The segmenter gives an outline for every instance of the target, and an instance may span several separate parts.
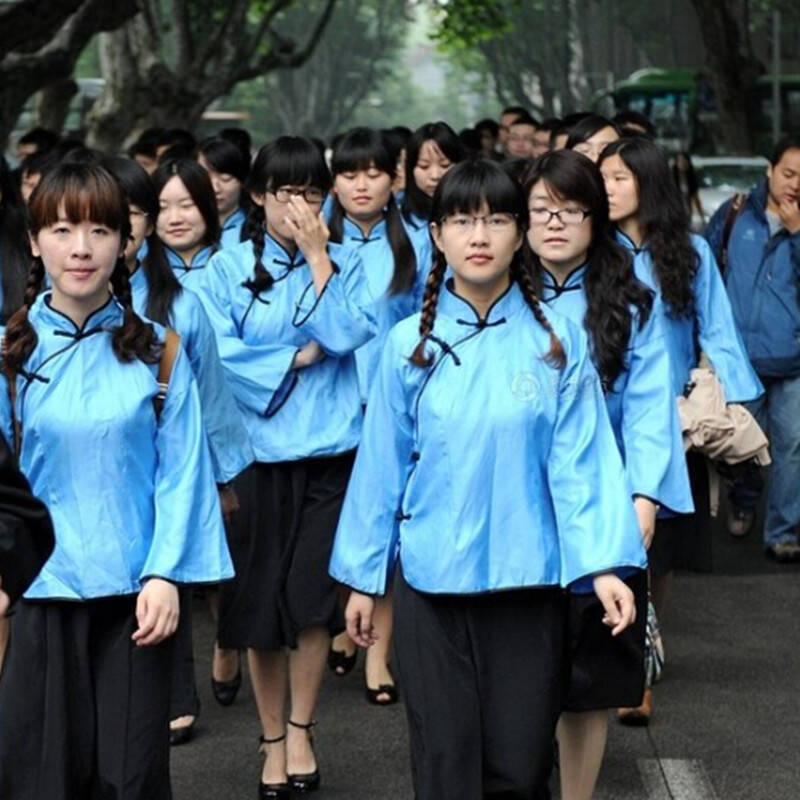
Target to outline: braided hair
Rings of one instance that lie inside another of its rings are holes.
[[[242,231],[242,241],[250,241],[253,247],[254,263],[254,274],[244,285],[255,294],[268,290],[275,280],[262,264],[265,241],[265,206],[263,200],[259,202],[256,198],[263,198],[266,192],[272,192],[283,186],[312,186],[327,194],[332,185],[331,176],[323,156],[317,146],[310,140],[302,137],[282,136],[265,145],[259,150],[252,165],[246,188],[254,201],[249,210]]]
[[[43,228],[48,227],[58,221],[60,208],[73,224],[89,219],[120,233],[121,242],[126,241],[130,230],[128,206],[119,184],[104,168],[93,164],[71,163],[57,166],[44,177],[31,196],[28,209],[31,235],[35,238]],[[124,310],[123,323],[112,332],[112,348],[117,358],[125,364],[137,359],[147,363],[158,363],[162,348],[153,326],[143,321],[132,309],[130,281],[122,252],[118,258],[110,279],[115,296]],[[10,381],[19,372],[37,344],[38,338],[29,318],[29,312],[42,288],[46,269],[40,256],[32,260],[21,308],[10,319],[5,331],[3,368]]]
[[[485,202],[491,213],[513,213],[519,232],[527,228],[527,206],[522,189],[497,163],[484,158],[476,158],[461,163],[449,170],[437,187],[433,199],[432,218],[439,226],[448,215],[455,213],[475,213]],[[447,266],[445,254],[439,250],[425,285],[419,327],[420,340],[410,357],[412,363],[421,367],[430,367],[434,359],[425,353],[425,347],[434,327],[439,296]],[[530,275],[521,259],[520,254],[516,252],[510,265],[511,279],[516,281],[528,306],[537,322],[550,335],[550,348],[543,358],[552,368],[561,369],[566,365],[566,356],[562,345],[542,309]]]

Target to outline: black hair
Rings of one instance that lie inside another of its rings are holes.
[[[252,165],[246,190],[252,195],[259,195],[276,190],[282,186],[309,186],[317,188],[324,193],[329,193],[332,183],[331,175],[324,158],[315,144],[307,138],[291,136],[282,136],[265,145],[259,150]],[[245,284],[256,295],[270,288],[274,282],[272,277],[262,264],[262,259],[265,242],[265,212],[262,206],[252,203],[242,230],[242,241],[250,240],[253,246],[254,258],[254,277]]]
[[[476,213],[485,203],[491,213],[508,213],[514,216],[520,234],[527,228],[528,214],[526,199],[521,186],[509,177],[497,163],[489,159],[479,157],[462,162],[450,169],[439,183],[433,197],[431,221],[440,226],[448,216],[457,213]],[[445,254],[437,250],[433,266],[426,282],[419,324],[420,340],[410,358],[411,363],[421,367],[431,366],[433,358],[425,353],[425,345],[433,330],[440,291],[447,267]],[[544,359],[557,369],[565,365],[565,355],[562,345],[542,310],[529,273],[518,251],[514,255],[510,267],[511,276],[518,284],[525,300],[538,323],[550,334],[550,348]]]
[[[524,125],[533,127],[538,129],[538,122],[531,116],[527,114],[518,117],[509,124],[509,129],[514,126],[519,125]]]
[[[158,157],[158,165],[160,165],[179,160],[194,158],[195,147],[182,143],[178,143],[170,146],[163,150]]]
[[[36,153],[42,153],[51,150],[61,140],[59,134],[53,131],[43,127],[36,127],[23,134],[19,139],[17,144],[34,144],[36,147]]]
[[[476,123],[475,130],[480,134],[487,132],[496,138],[499,134],[500,126],[496,121],[490,118],[485,118]]]
[[[517,157],[509,157],[500,162],[501,167],[512,179],[521,184],[523,183],[524,177],[532,162],[529,158],[521,156]]]
[[[480,137],[475,128],[464,128],[459,132],[458,137],[465,149],[471,156],[481,150],[481,146]]]
[[[136,155],[143,155],[153,159],[157,158],[157,146],[166,132],[164,128],[156,127],[151,127],[142,132],[137,140],[128,148],[128,155],[132,158]]]
[[[217,245],[220,237],[220,226],[214,191],[207,171],[191,158],[182,158],[160,164],[153,174],[152,181],[158,198],[165,186],[172,178],[177,176],[184,185],[203,218],[206,227],[206,231],[202,241],[206,245]]]
[[[175,298],[184,290],[170,266],[161,241],[155,233],[155,224],[159,211],[158,194],[150,176],[138,163],[130,159],[119,157],[110,157],[105,160],[103,165],[117,180],[126,196],[129,205],[135,205],[147,215],[153,229],[147,239],[148,254],[140,266],[144,271],[149,289],[145,313],[148,318],[166,327],[171,326],[170,315]]]
[[[384,135],[378,131],[367,128],[356,128],[343,136],[332,154],[331,171],[333,176],[343,173],[365,171],[372,167],[388,174],[393,181],[396,175],[397,157]],[[391,190],[385,212],[388,238],[394,259],[394,270],[388,291],[391,296],[410,290],[415,283],[417,272],[416,256]],[[338,198],[334,195],[329,226],[332,241],[341,243],[343,235],[343,219],[346,213]]]
[[[570,150],[575,148],[579,144],[585,142],[597,133],[605,128],[609,127],[619,135],[620,133],[619,129],[615,123],[603,116],[595,114],[589,114],[570,127],[568,137],[565,148]]]
[[[650,316],[654,294],[634,276],[631,254],[615,240],[613,225],[609,221],[608,199],[600,172],[590,159],[579,153],[568,150],[559,150],[544,154],[534,161],[524,181],[525,195],[529,198],[533,187],[543,180],[548,193],[561,200],[579,203],[589,213],[592,235],[587,255],[588,266],[584,282],[587,304],[584,326],[588,333],[593,360],[605,390],[610,391],[620,373],[624,370],[634,322],[632,309],[635,309],[640,330]],[[524,257],[531,272],[537,293],[541,291],[543,267],[538,255],[532,250],[527,238],[523,246]]]
[[[52,150],[37,152],[25,157],[21,162],[19,167],[20,175],[24,177],[27,174],[39,174],[43,176],[57,165],[59,161],[58,157]]]
[[[163,147],[170,148],[174,146],[179,146],[187,149],[191,151],[195,149],[197,142],[195,136],[188,130],[181,128],[170,128],[162,132],[157,143],[157,147]]]
[[[699,258],[691,239],[688,214],[671,174],[668,160],[662,148],[642,135],[623,138],[608,145],[601,154],[598,167],[608,158],[617,154],[634,175],[638,194],[638,206],[636,218],[644,234],[644,242],[651,256],[657,280],[668,314],[676,318],[692,316],[694,309],[693,282],[699,267]]]
[[[3,300],[0,316],[4,324],[22,305],[28,270],[31,259],[27,234],[25,207],[19,194],[17,182],[4,157],[0,154],[0,259]]]
[[[778,164],[788,149],[800,149],[800,134],[790,134],[781,138],[775,145],[772,151],[769,160],[773,167]]]
[[[309,137],[309,139],[317,148],[320,154],[324,159],[326,152],[326,144],[321,138],[317,137]]]
[[[503,109],[500,115],[501,117],[507,115],[514,114],[520,116],[530,116],[530,112],[524,107],[520,106],[510,106]]]
[[[220,130],[217,135],[220,138],[230,142],[236,146],[242,153],[249,167],[252,157],[251,151],[252,143],[251,137],[248,131],[242,128],[236,127],[229,127]]]
[[[562,127],[563,122],[560,118],[553,117],[547,118],[540,122],[537,127],[539,131],[544,131],[550,133]]]
[[[232,175],[244,185],[247,181],[250,165],[249,159],[245,159],[241,150],[233,143],[220,137],[209,137],[199,143],[196,150],[197,156],[202,155],[215,171]]]
[[[618,112],[612,119],[623,134],[634,134],[643,135],[655,140],[656,132],[655,127],[648,117],[641,113],[630,109],[625,109]]]
[[[28,207],[31,236],[36,237],[41,230],[57,221],[62,208],[70,221],[77,223],[87,219],[107,226],[120,234],[121,243],[127,241],[130,229],[128,205],[121,187],[109,172],[96,164],[69,163],[58,165],[46,174],[32,193]],[[110,278],[113,293],[124,310],[123,321],[112,333],[112,349],[122,363],[129,363],[137,359],[150,364],[158,363],[162,348],[153,326],[140,318],[133,310],[129,276],[124,257],[120,253]],[[4,339],[3,368],[9,380],[14,380],[36,345],[38,337],[28,317],[29,311],[41,290],[45,275],[45,268],[41,257],[32,260],[22,306],[9,320]]]
[[[446,157],[454,164],[463,161],[467,155],[461,142],[451,127],[442,121],[425,124],[416,130],[406,146],[406,187],[402,205],[403,215],[410,223],[413,215],[426,220],[430,217],[432,199],[425,194],[417,185],[413,173],[419,158],[420,150],[426,141],[433,141]]]
[[[393,128],[381,129],[381,134],[387,146],[392,153],[395,163],[397,163],[406,144],[407,139]],[[336,150],[343,137],[339,136],[336,142],[331,141],[331,146],[332,150]]]

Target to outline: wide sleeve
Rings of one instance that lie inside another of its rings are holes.
[[[413,423],[411,413],[411,393],[404,377],[410,368],[425,373],[421,368],[410,365],[398,346],[396,337],[389,334],[367,405],[361,440],[338,524],[330,565],[330,573],[336,580],[365,594],[377,595],[386,593],[388,579],[397,557],[399,526],[397,518],[405,486],[413,464]]]
[[[228,549],[208,445],[203,427],[201,410],[197,387],[184,351],[180,348],[174,363],[166,397],[156,431],[157,464],[154,487],[155,518],[154,535],[140,578],[159,577],[178,583],[195,583],[218,582],[233,576],[233,569]]]
[[[55,543],[53,528],[47,508],[32,494],[27,480],[15,465],[9,447],[4,438],[0,436],[0,576],[3,591],[8,595],[12,604],[25,592],[51,554]]]
[[[647,561],[632,501],[598,377],[590,358],[585,333],[576,329],[570,337],[566,363],[559,380],[557,413],[548,458],[548,481],[556,518],[560,546],[562,586],[567,586],[585,577],[626,567],[645,568]]]
[[[213,330],[199,299],[188,291],[182,299],[186,305],[191,327],[191,335],[182,338],[198,388],[204,426],[208,440],[216,483],[227,483],[243,471],[255,458],[241,412],[233,396],[220,359]]]
[[[673,390],[673,383],[665,330],[660,307],[654,307],[646,323],[639,329],[638,320],[634,319],[626,383],[622,395],[622,434],[626,472],[632,493],[646,497],[675,513],[688,514],[694,511],[679,417]]]
[[[236,274],[234,265],[226,263],[226,253],[222,251],[213,256],[206,269],[208,273],[206,281],[198,292],[216,336],[218,351],[230,387],[238,403],[245,409],[260,415],[267,414],[270,409],[282,404],[295,385],[297,376],[292,364],[299,348],[275,343],[246,344],[239,335],[241,320],[237,319],[232,294],[232,275]]]
[[[306,286],[298,300],[292,322],[294,326],[301,329],[308,339],[316,341],[327,354],[336,357],[347,355],[362,346],[377,333],[377,324],[371,307],[362,260],[356,251],[343,247],[338,247],[329,254],[335,270],[320,293],[316,292],[313,281]]]
[[[694,296],[700,348],[705,353],[724,389],[727,402],[741,403],[753,400],[763,394],[764,390],[751,365],[739,331],[734,319],[729,299],[720,273],[708,242],[697,236],[692,236],[693,242],[699,257],[699,266],[694,285]]]

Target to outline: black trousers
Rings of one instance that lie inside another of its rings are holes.
[[[197,691],[193,647],[193,624],[192,620],[193,590],[188,587],[181,587],[179,591],[180,615],[178,627],[173,637],[173,661],[169,716],[171,720],[183,716],[199,716],[200,702]]]
[[[394,628],[399,674],[404,690],[411,743],[412,771],[416,800],[535,800],[551,769],[555,728],[560,711],[565,674],[564,648],[565,596],[559,589],[526,589],[478,595],[426,595],[410,587],[398,569],[394,598],[395,619]]]
[[[11,643],[0,685],[0,798],[11,800],[170,800],[168,715],[172,648],[171,639],[153,647],[137,647],[130,639],[136,628],[134,596],[79,602],[21,602],[13,618]]]

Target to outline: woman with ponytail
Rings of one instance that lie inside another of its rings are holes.
[[[254,459],[248,435],[221,365],[214,333],[200,300],[193,292],[184,289],[167,262],[162,243],[155,234],[153,221],[159,214],[158,198],[150,176],[133,160],[122,158],[107,159],[106,166],[120,184],[129,203],[131,231],[125,251],[125,259],[130,275],[134,310],[143,317],[175,330],[179,334],[198,386],[204,427],[207,436],[223,514],[227,521],[238,505],[232,482]],[[199,708],[199,699],[196,690],[192,647],[191,608],[191,589],[181,594],[181,619],[175,639],[175,665],[171,706],[171,743],[176,744],[186,742],[191,738]],[[215,697],[225,706],[233,701],[241,681],[237,652],[221,653],[216,647],[211,682]],[[212,614],[217,617],[218,594],[207,588]],[[141,261],[138,256],[145,242],[147,254]],[[233,663],[229,674],[223,672],[228,661]]]
[[[7,383],[0,414],[4,434],[15,443],[22,470],[51,513],[57,540],[54,552],[20,604],[12,622],[13,643],[0,685],[0,796],[10,799],[47,797],[62,800],[110,793],[119,798],[169,798],[168,715],[172,636],[179,614],[177,585],[214,582],[231,577],[232,573],[194,379],[186,356],[173,338],[135,314],[124,252],[130,228],[128,207],[120,186],[105,169],[87,164],[64,164],[47,173],[30,198],[29,213],[33,262],[22,308],[9,320],[4,337],[3,370]],[[40,294],[46,271],[53,288]]]
[[[711,248],[702,237],[691,234],[688,216],[672,176],[664,150],[646,137],[628,137],[608,145],[598,161],[609,202],[610,219],[616,224],[616,238],[632,255],[635,275],[655,293],[655,306],[662,308],[666,334],[665,345],[671,360],[674,397],[682,396],[702,350],[723,387],[727,403],[747,402],[763,394],[763,387],[752,368],[734,318],[724,283]],[[649,557],[653,601],[657,614],[662,615],[670,573],[676,568],[703,571],[711,570],[711,527],[707,469],[704,457],[690,451],[687,460],[695,510],[694,515],[674,516],[664,509],[660,512]],[[641,707],[621,710],[621,720],[641,724],[649,719],[653,705],[649,689]]]
[[[337,589],[327,570],[338,515],[360,435],[362,411],[354,353],[376,333],[361,260],[354,250],[328,241],[328,230],[319,210],[332,182],[322,154],[310,140],[283,136],[260,149],[251,171],[249,189],[253,205],[245,230],[248,240],[219,252],[210,260],[200,292],[217,335],[221,358],[253,443],[257,461],[236,484],[241,506],[232,545],[238,580],[221,591],[219,646],[248,648],[250,672],[262,727],[262,745],[266,756],[258,792],[262,798],[287,798],[291,792],[315,790],[321,782],[310,734],[331,637],[343,629]]]
[[[587,330],[592,358],[604,388],[606,402],[645,547],[650,548],[659,506],[673,514],[692,513],[693,507],[676,404],[674,400],[661,308],[653,308],[653,293],[634,276],[630,254],[615,241],[613,228],[608,218],[608,203],[600,173],[586,156],[566,149],[545,155],[534,162],[524,180],[530,221],[523,252],[542,301]],[[568,630],[571,676],[558,729],[561,789],[563,800],[591,800],[606,744],[608,708],[637,706],[641,702],[644,677],[643,648],[647,598],[646,573],[637,570],[625,578],[637,598],[637,625],[617,640],[608,636],[587,598],[571,597]]]
[[[431,245],[427,228],[416,229],[405,223],[392,192],[396,171],[397,159],[386,138],[376,130],[357,128],[342,136],[334,149],[331,163],[333,176],[332,203],[329,225],[332,239],[357,250],[363,261],[372,310],[378,325],[377,335],[355,353],[362,403],[366,403],[386,336],[395,324],[419,309],[424,282],[430,269]],[[386,705],[396,702],[398,694],[388,663],[391,647],[392,611],[390,597],[379,601],[376,611],[376,628],[381,636],[378,642],[367,654],[365,669],[367,699],[373,704]],[[329,658],[329,666],[339,675],[347,674],[355,664],[356,647],[344,632],[334,642]]]
[[[600,386],[584,333],[569,320],[541,307],[519,253],[528,223],[523,189],[493,161],[477,160],[456,165],[440,183],[433,197],[431,231],[437,252],[420,313],[398,324],[388,336],[367,409],[362,438],[338,527],[330,574],[353,590],[346,611],[348,633],[361,647],[374,645],[374,601],[394,584],[396,649],[409,720],[415,793],[417,800],[450,800],[499,796],[532,797],[549,774],[555,725],[560,711],[566,607],[562,590],[598,593],[612,634],[620,634],[636,618],[632,592],[612,570],[644,567],[645,556]]]

